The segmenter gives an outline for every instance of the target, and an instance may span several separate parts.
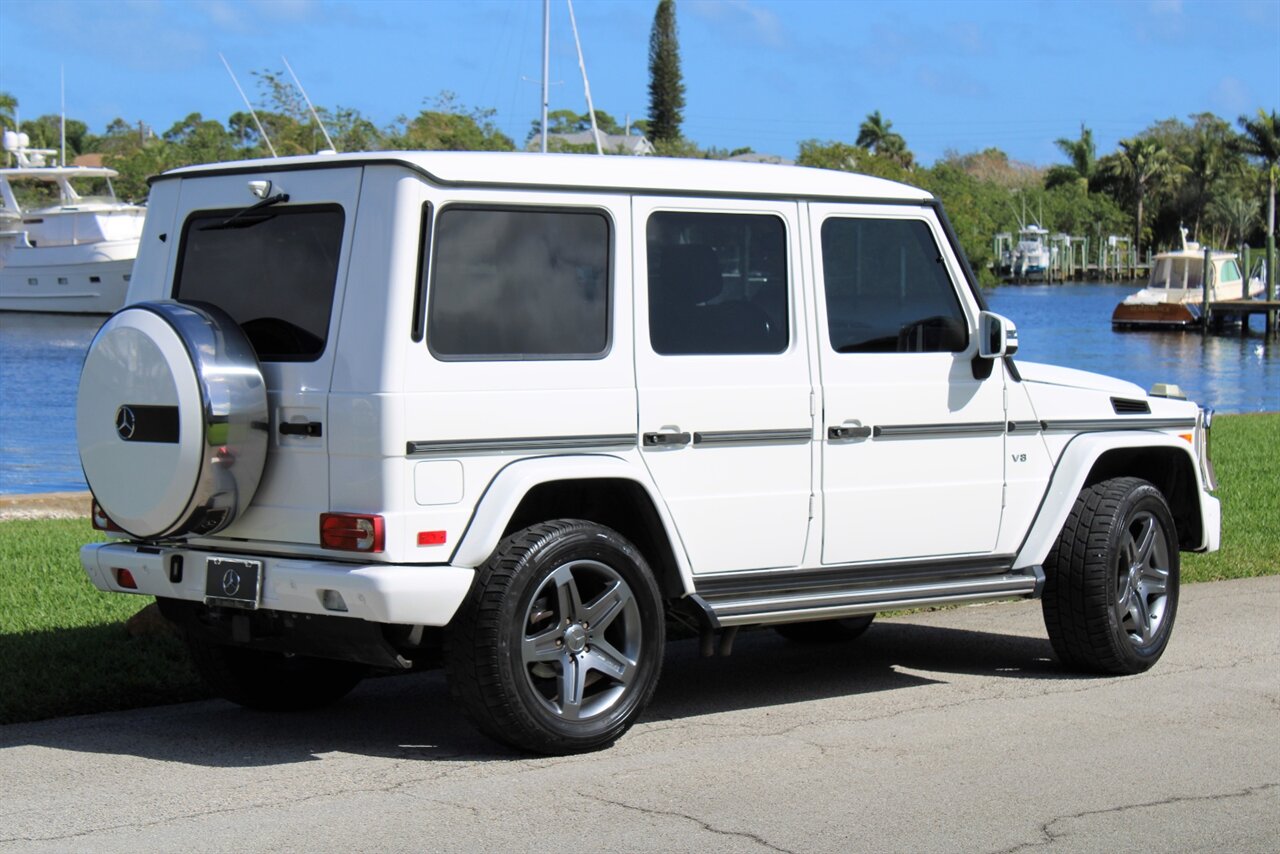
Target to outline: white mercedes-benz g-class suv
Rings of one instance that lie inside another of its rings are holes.
[[[82,565],[100,590],[155,596],[164,615],[182,628],[198,669],[216,692],[248,707],[297,710],[343,697],[370,668],[407,669],[442,656],[455,699],[484,733],[517,748],[552,753],[597,749],[620,737],[643,711],[659,679],[668,616],[699,626],[705,652],[727,652],[739,627],[769,625],[798,642],[855,638],[879,610],[1041,596],[1049,638],[1064,666],[1114,673],[1142,672],[1159,658],[1170,636],[1179,596],[1179,552],[1216,550],[1221,520],[1208,452],[1210,416],[1193,404],[1102,376],[1014,361],[1015,325],[989,310],[938,202],[924,191],[880,179],[815,169],[649,158],[398,152],[279,159],[178,169],[155,179],[127,305],[104,324],[88,350],[78,393],[78,444],[98,526],[114,539],[82,548]]]

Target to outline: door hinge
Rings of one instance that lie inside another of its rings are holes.
[[[1007,507],[1007,484],[1002,485],[1002,490],[1001,509]]]
[[[808,517],[811,521],[814,517],[815,503],[815,497],[812,493],[809,497],[808,508]]]
[[[816,396],[815,392],[811,389],[810,396],[810,414],[812,418],[816,413]]]

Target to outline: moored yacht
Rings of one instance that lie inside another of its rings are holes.
[[[1187,241],[1187,228],[1181,228],[1183,248],[1157,254],[1153,259],[1150,279],[1145,287],[1116,306],[1112,318],[1112,326],[1122,328],[1147,327],[1188,327],[1198,324],[1202,317],[1205,286],[1205,251],[1196,241]],[[1239,267],[1236,253],[1211,249],[1208,288],[1210,300],[1235,300],[1252,298],[1262,292],[1264,285],[1257,277],[1247,282]]]
[[[0,311],[15,311],[108,314],[123,306],[146,212],[144,207],[118,201],[109,182],[118,172],[104,167],[47,165],[47,159],[57,154],[52,150],[29,148],[27,135],[8,130],[3,137],[4,150],[16,157],[16,167],[0,169],[0,291]],[[18,180],[56,184],[59,199],[53,204],[22,208],[11,183]],[[106,196],[82,196],[72,182],[106,178]]]

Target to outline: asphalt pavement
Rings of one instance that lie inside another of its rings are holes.
[[[1123,678],[1084,677],[1064,672],[1054,661],[1036,602],[1000,603],[878,621],[861,640],[842,646],[801,646],[766,631],[743,633],[728,659],[701,659],[691,640],[669,644],[658,694],[644,718],[613,748],[586,756],[532,759],[497,747],[474,732],[453,707],[440,672],[370,680],[339,705],[320,712],[282,716],[244,711],[220,700],[0,727],[0,852],[279,851],[971,852],[1280,851],[1280,576],[1185,587],[1172,641],[1162,661],[1148,674]]]

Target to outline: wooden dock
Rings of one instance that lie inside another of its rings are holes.
[[[1211,320],[1209,325],[1218,326],[1227,316],[1239,316],[1241,323],[1241,334],[1246,334],[1248,330],[1248,320],[1251,315],[1260,313],[1268,316],[1267,332],[1274,335],[1278,325],[1274,319],[1280,312],[1280,300],[1249,300],[1224,300],[1210,301],[1208,315]]]

